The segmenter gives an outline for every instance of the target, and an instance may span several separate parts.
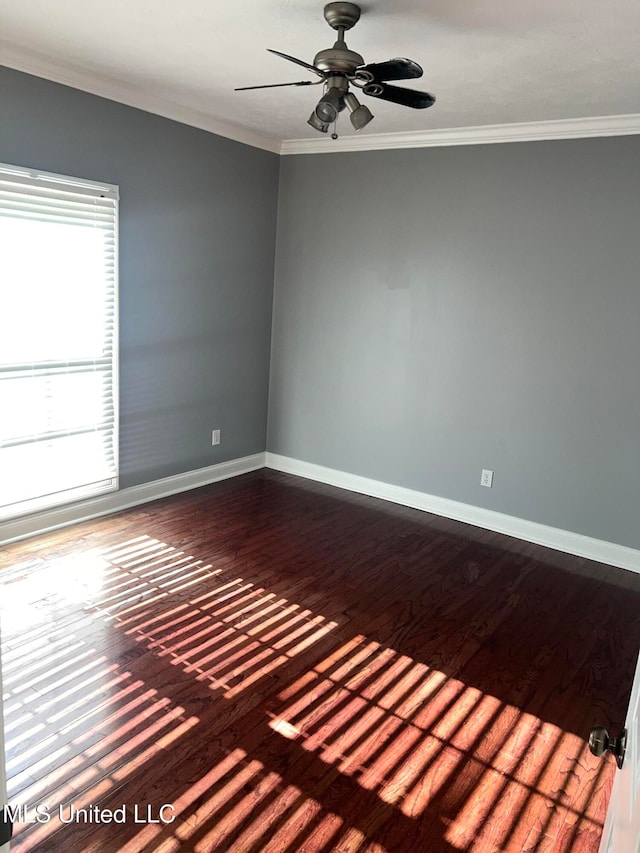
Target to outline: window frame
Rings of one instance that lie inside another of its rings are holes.
[[[114,475],[103,480],[55,491],[48,494],[20,500],[7,504],[0,505],[0,522],[15,519],[44,510],[50,510],[83,500],[114,492],[119,490],[119,189],[118,185],[90,180],[0,162],[0,180],[15,184],[18,191],[23,187],[34,187],[72,194],[107,198],[113,202],[112,211],[113,228],[109,233],[113,241],[112,258],[113,262],[112,313],[103,315],[104,327],[111,323],[109,340],[111,345],[111,364],[110,371],[111,403],[113,415],[110,447],[113,455]],[[11,371],[11,365],[5,365],[5,371]],[[102,408],[109,408],[106,402]],[[0,440],[0,449],[4,446]]]

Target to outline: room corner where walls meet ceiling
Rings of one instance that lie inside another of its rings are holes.
[[[435,94],[437,103],[429,110],[412,110],[374,98],[362,98],[376,118],[357,135],[344,114],[338,121],[336,142],[317,133],[305,123],[320,90],[307,87],[235,92],[236,87],[295,81],[314,75],[266,51],[271,48],[311,62],[318,52],[331,46],[334,34],[323,17],[324,2],[263,0],[230,4],[222,11],[201,0],[190,2],[187,14],[144,0],[114,9],[94,0],[57,2],[4,0],[0,64],[114,100],[263,149],[284,154],[348,151],[614,135],[640,133],[640,102],[638,98],[640,6],[631,0],[617,0],[605,5],[593,0],[574,5],[540,7],[534,0],[525,0],[515,6],[505,0],[460,5],[440,0],[401,0],[393,4],[364,5],[357,25],[346,34],[349,48],[361,54],[367,64],[405,55],[420,63],[425,74],[414,86]]]

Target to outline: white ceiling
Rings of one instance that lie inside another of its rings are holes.
[[[316,52],[332,45],[336,35],[324,21],[322,0],[145,0],[0,0],[0,63],[203,126],[278,150],[280,141],[319,137],[305,122],[320,94],[320,87],[233,92],[235,86],[313,79],[305,70],[266,52],[267,46],[311,62]],[[371,63],[402,55],[418,62],[425,69],[423,79],[400,84],[433,92],[438,100],[433,108],[418,111],[363,97],[376,118],[362,134],[414,132],[601,116],[640,114],[640,1],[628,0],[363,0],[361,21],[347,35],[347,44]],[[353,136],[349,122],[342,117],[338,131]]]

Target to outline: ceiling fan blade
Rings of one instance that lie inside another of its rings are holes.
[[[272,49],[266,49],[270,52],[281,57],[297,64],[318,75],[324,79],[326,76],[325,72],[313,65],[294,57]]]
[[[409,79],[415,79],[421,77],[423,73],[423,69],[414,61],[404,58],[395,58],[388,61],[380,63],[375,63],[363,66],[357,69],[359,71],[367,71],[371,73],[378,82],[387,81]]]
[[[315,85],[322,81],[299,81],[299,82],[272,84],[261,85],[240,87],[235,88],[234,91],[242,91],[256,89],[272,88],[277,87],[296,86],[300,86]]]
[[[415,90],[394,86],[387,85],[383,83],[372,83],[364,86],[363,90],[364,94],[401,105],[417,109],[424,109],[433,105],[436,99],[432,94]]]

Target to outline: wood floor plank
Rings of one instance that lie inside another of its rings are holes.
[[[596,852],[616,765],[590,755],[585,742],[594,723],[618,728],[624,718],[640,637],[640,577],[456,522],[284,475],[260,471],[10,546],[0,560],[10,803],[49,803],[53,817],[46,823],[18,823],[12,852],[76,850],[121,853],[171,851],[421,853],[513,851]],[[126,822],[62,821],[68,807],[124,810]],[[171,805],[172,823],[138,820],[166,803]]]

